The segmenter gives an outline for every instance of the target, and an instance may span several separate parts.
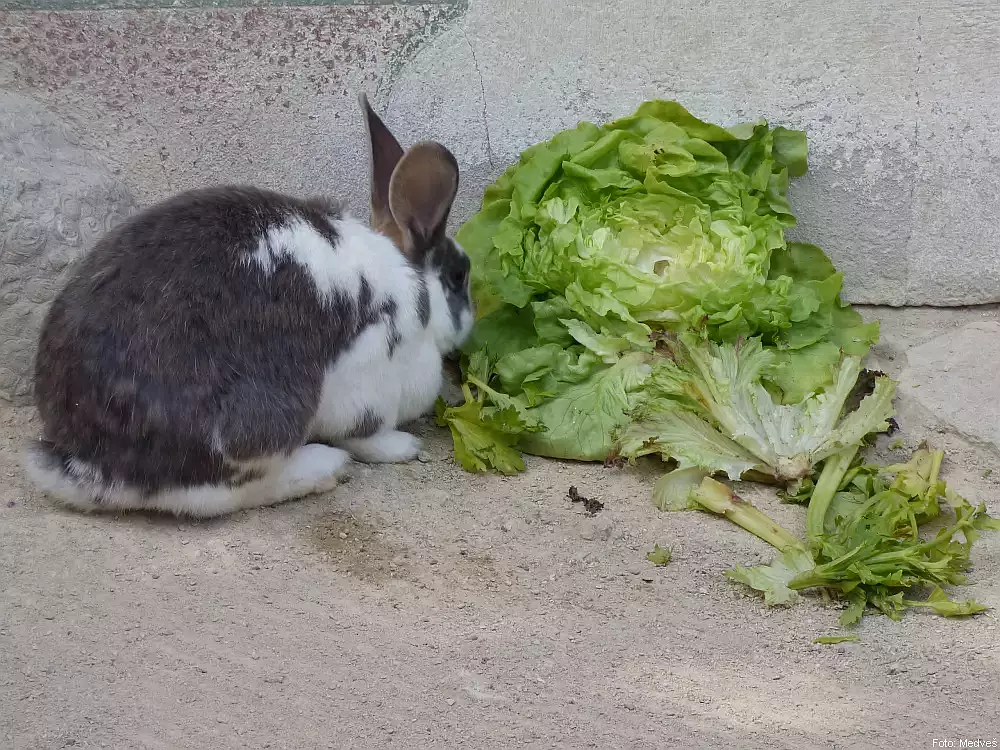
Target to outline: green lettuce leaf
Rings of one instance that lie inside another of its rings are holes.
[[[649,562],[658,567],[666,566],[670,562],[672,555],[670,548],[662,548],[656,543],[653,550],[647,553],[646,557]]]
[[[675,458],[682,469],[692,468],[709,472],[723,472],[732,479],[738,479],[746,472],[758,466],[760,461],[738,443],[723,434],[708,422],[695,414],[685,411],[662,411],[630,425],[619,443],[617,450],[619,455],[631,459],[655,453],[668,458]]]
[[[623,435],[620,454],[631,458],[653,452],[676,458],[684,466],[694,466],[710,472],[720,471],[735,479],[751,468],[783,482],[808,477],[814,465],[845,448],[859,445],[868,434],[889,429],[895,382],[884,376],[875,377],[874,387],[855,410],[844,415],[844,407],[855,386],[862,368],[859,358],[847,355],[837,368],[833,384],[824,393],[810,394],[797,404],[776,403],[762,381],[773,364],[774,353],[764,348],[759,338],[750,339],[737,346],[701,341],[690,334],[665,339],[669,357],[661,366],[675,369],[674,379],[701,407],[699,416],[682,410],[675,401],[666,400],[630,425]]]
[[[465,470],[471,472],[485,472],[492,470],[509,475],[524,470],[524,464],[521,452],[514,447],[525,426],[519,418],[516,410],[512,408],[493,410],[484,415],[483,403],[469,399],[465,404],[455,407],[447,407],[440,398],[436,406],[437,424],[451,428],[456,458]]]
[[[491,371],[490,360],[485,352],[477,352],[470,357],[467,367],[469,382],[463,385],[464,404],[449,407],[440,396],[435,407],[436,423],[449,428],[452,435],[456,458],[466,471],[479,473],[493,470],[508,475],[524,470],[522,454],[515,446],[522,435],[545,430],[543,426],[531,417],[526,406],[519,400],[493,390],[487,384]],[[473,387],[478,392],[474,396]]]
[[[800,594],[788,586],[789,582],[797,576],[812,570],[815,566],[812,556],[802,547],[789,547],[770,564],[756,566],[749,568],[738,566],[726,573],[727,578],[736,582],[742,583],[764,595],[765,603],[773,606],[790,604],[799,600]]]
[[[545,426],[545,430],[523,435],[520,445],[526,451],[551,457],[590,460],[604,460],[612,450],[614,436],[629,420],[629,412],[638,405],[638,391],[651,374],[651,367],[642,353],[632,353],[621,358],[615,365],[601,370],[586,380],[567,386],[528,411],[530,417]]]

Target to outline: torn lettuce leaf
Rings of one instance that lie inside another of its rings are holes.
[[[794,546],[787,549],[768,565],[763,565],[746,568],[739,565],[726,573],[726,578],[746,585],[762,593],[766,604],[774,606],[790,604],[799,600],[800,594],[789,587],[789,582],[799,575],[812,570],[816,566],[812,557],[802,546]]]
[[[481,210],[461,227],[457,237],[472,258],[472,287],[479,318],[464,353],[487,353],[497,366],[486,385],[529,409],[543,430],[524,432],[508,446],[540,455],[587,460],[605,460],[636,410],[676,397],[663,389],[651,355],[658,333],[696,330],[716,343],[731,345],[755,336],[772,355],[759,380],[779,404],[796,403],[832,387],[836,366],[845,354],[862,358],[879,333],[839,300],[842,279],[819,247],[785,241],[784,230],[796,223],[787,200],[788,181],[806,171],[806,134],[758,122],[726,129],[697,119],[675,102],[645,102],[635,113],[600,127],[586,122],[531,147],[485,192]],[[691,451],[709,448],[697,445],[707,435],[694,435]],[[482,406],[498,405],[488,392]]]
[[[517,400],[495,391],[487,385],[491,370],[489,359],[485,353],[479,352],[471,357],[467,369],[469,381],[462,385],[464,404],[449,407],[440,396],[435,407],[437,425],[450,427],[456,458],[466,471],[473,472],[496,471],[508,475],[523,471],[524,465],[521,453],[515,446],[523,434],[540,431],[545,428],[528,415],[526,407]]]
[[[524,467],[522,455],[514,446],[526,427],[513,407],[501,409],[486,407],[466,390],[466,401],[462,406],[448,407],[440,397],[436,406],[437,424],[451,428],[456,458],[466,471],[477,473],[493,470],[508,475],[522,471]]]
[[[789,550],[802,547],[802,543],[792,534],[783,528],[750,503],[737,496],[728,486],[709,477],[705,477],[700,484],[691,491],[690,498],[700,509],[718,515],[722,515],[783,552]]]
[[[902,600],[907,607],[926,607],[932,609],[936,614],[947,617],[962,617],[976,614],[989,610],[986,606],[971,599],[956,601],[950,599],[940,586],[936,586],[925,600]]]
[[[658,567],[663,567],[669,564],[672,556],[672,551],[668,548],[662,548],[656,543],[653,550],[647,553],[646,557],[649,562]]]
[[[847,447],[858,446],[868,434],[889,429],[895,382],[884,376],[875,378],[874,387],[855,410],[843,415],[845,403],[853,390],[862,368],[859,357],[847,356],[839,364],[832,386],[823,393],[811,394],[797,404],[776,403],[762,381],[774,358],[773,352],[764,348],[758,337],[732,345],[701,341],[691,334],[663,338],[667,355],[658,366],[672,371],[672,383],[700,408],[693,412],[679,408],[677,400],[667,399],[648,405],[645,414],[637,417],[624,433],[619,452],[628,459],[655,452],[678,460],[682,466],[696,467],[709,472],[722,472],[735,480],[751,469],[784,482],[808,477],[814,465]]]
[[[707,476],[706,472],[696,468],[679,468],[661,476],[654,485],[653,494],[653,503],[660,510],[696,510],[702,507],[692,495]]]
[[[613,448],[613,436],[628,423],[630,413],[638,404],[641,397],[639,390],[648,378],[652,369],[643,353],[634,352],[624,356],[614,365],[601,371],[587,380],[567,386],[561,393],[541,401],[538,405],[527,410],[528,417],[546,428],[522,435],[520,447],[528,452],[551,457],[590,460],[604,460]]]
[[[727,577],[762,593],[768,605],[790,604],[798,600],[798,592],[816,587],[838,594],[849,603],[840,618],[841,625],[856,624],[868,611],[877,611],[897,620],[907,608],[924,607],[942,616],[957,617],[973,615],[988,609],[974,600],[951,600],[942,586],[967,584],[970,551],[981,530],[998,528],[997,519],[988,516],[984,505],[975,506],[952,490],[938,477],[943,453],[921,448],[904,464],[890,466],[864,465],[843,457],[830,458],[813,483],[809,509],[824,507],[822,533],[812,534],[809,547],[754,508],[751,522],[724,512],[727,517],[773,545],[782,553],[767,565],[737,567],[727,573]],[[954,520],[923,536],[924,525],[939,520],[944,513],[954,514]],[[819,493],[830,493],[835,497],[828,503]],[[703,504],[702,509],[720,512]]]

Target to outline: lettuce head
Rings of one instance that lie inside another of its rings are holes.
[[[683,371],[659,366],[655,349],[660,335],[684,333],[727,347],[753,336],[769,352],[758,382],[778,404],[794,404],[833,388],[844,357],[863,357],[877,337],[877,324],[867,324],[838,298],[843,280],[819,247],[786,241],[785,230],[796,224],[787,197],[789,180],[805,173],[808,164],[805,133],[759,122],[727,128],[701,121],[675,102],[657,100],[643,103],[633,115],[599,126],[585,122],[530,148],[485,193],[481,209],[456,235],[472,259],[474,296],[480,316],[465,350],[466,407],[439,407],[438,420],[451,426],[459,459],[468,470],[495,469],[496,446],[481,448],[484,434],[502,435],[505,473],[521,465],[508,457],[513,448],[540,456],[602,461],[612,454],[635,414],[684,406]],[[464,435],[475,433],[475,445],[458,444]],[[482,428],[473,428],[477,415],[484,415]]]

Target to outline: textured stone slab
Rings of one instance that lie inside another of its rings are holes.
[[[456,16],[461,7],[453,3],[427,3],[198,8],[53,12],[0,10],[0,88],[36,98],[62,118],[75,124],[85,145],[101,152],[145,204],[183,189],[219,182],[249,183],[304,194],[331,193],[363,209],[368,168],[363,125],[357,105],[357,91],[365,89],[380,103],[380,81],[389,80],[420,44]]]
[[[109,172],[98,156],[81,146],[73,130],[37,103],[22,97],[0,93],[0,238],[0,399],[22,402],[29,397],[38,332],[47,306],[65,281],[74,261],[101,235],[137,208],[130,191]]]
[[[44,10],[57,11],[80,10],[114,10],[252,7],[347,5],[427,5],[450,2],[448,0],[0,0],[0,10]]]

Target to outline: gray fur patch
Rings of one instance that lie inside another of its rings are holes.
[[[421,273],[419,284],[417,307],[419,319],[422,327],[426,328],[429,323],[430,317],[430,296],[426,280]]]
[[[383,418],[371,408],[366,408],[362,414],[356,421],[349,432],[348,437],[353,438],[366,438],[375,434],[383,424]]]

